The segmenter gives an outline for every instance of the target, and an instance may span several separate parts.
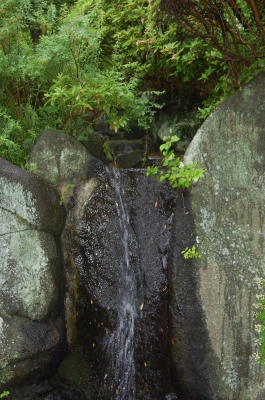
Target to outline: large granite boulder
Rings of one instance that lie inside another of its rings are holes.
[[[56,187],[62,192],[67,186],[76,184],[83,180],[90,179],[98,173],[103,164],[101,161],[90,154],[86,147],[71,136],[61,131],[57,131],[47,129],[39,135],[31,152],[29,160],[29,164],[35,173]]]
[[[258,350],[257,339],[255,306],[257,302],[256,295],[262,290],[258,282],[265,280],[265,254],[264,249],[265,229],[265,173],[264,153],[265,145],[265,99],[264,95],[265,81],[265,74],[261,74],[251,82],[228,99],[213,112],[198,131],[186,153],[185,158],[186,163],[197,161],[199,166],[207,170],[206,176],[197,183],[188,195],[184,195],[184,206],[180,204],[175,216],[171,245],[171,258],[169,274],[169,281],[171,293],[170,308],[171,323],[170,327],[173,383],[181,395],[191,400],[230,400],[263,399],[265,395],[265,379],[264,368],[256,362],[255,354]],[[183,248],[197,244],[198,251],[203,255],[201,259],[185,260],[181,254]]]
[[[40,178],[11,164],[5,160],[0,159],[0,235],[1,239],[0,254],[0,388],[0,393],[5,389],[11,391],[12,387],[24,384],[32,384],[51,373],[61,358],[64,351],[65,333],[62,310],[64,291],[64,277],[61,256],[57,238],[63,228],[65,216],[64,208],[59,205],[59,194]],[[10,398],[19,398],[17,394]]]

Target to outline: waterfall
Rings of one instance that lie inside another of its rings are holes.
[[[122,282],[123,289],[120,295],[120,307],[118,313],[118,321],[116,329],[104,340],[104,349],[108,359],[108,364],[105,376],[104,395],[106,399],[131,400],[135,400],[135,374],[134,351],[134,335],[136,311],[136,305],[137,277],[130,265],[129,242],[129,228],[130,224],[129,217],[124,200],[124,187],[119,169],[115,168],[109,168],[108,171],[110,177],[110,181],[115,191],[116,204],[123,250],[123,256],[120,265],[120,279]]]
[[[71,240],[71,255],[74,261],[77,286],[76,326],[80,345],[92,371],[86,375],[89,399],[108,400],[143,400],[163,399],[170,387],[168,318],[167,257],[169,245],[171,220],[176,193],[163,182],[143,176],[145,171],[107,167],[93,182],[85,183],[77,194],[76,205],[69,214],[68,223]],[[93,194],[89,191],[93,183]]]

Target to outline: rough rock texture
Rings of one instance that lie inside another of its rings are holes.
[[[240,400],[265,398],[265,377],[263,369],[255,360],[255,353],[259,350],[255,342],[258,335],[255,329],[255,312],[256,296],[261,290],[258,280],[265,281],[264,226],[265,210],[264,206],[265,190],[264,159],[265,139],[264,130],[265,100],[264,96],[265,74],[261,75],[228,99],[212,113],[199,130],[186,153],[185,162],[197,161],[199,166],[207,170],[206,177],[200,180],[184,199],[186,209],[182,213],[180,207],[175,216],[171,246],[170,279],[171,298],[170,303],[171,328],[170,333],[174,340],[171,346],[172,354],[172,373],[174,385],[185,398],[196,400]],[[179,251],[196,243],[202,256],[201,260],[184,260]]]
[[[144,151],[144,139],[138,139],[134,140],[130,139],[132,140],[109,140],[108,142],[110,150],[113,154],[125,153],[129,153],[134,150],[140,150]]]
[[[31,173],[24,171],[0,158],[0,236],[1,240],[0,253],[1,264],[0,273],[0,394],[2,389],[10,389],[16,385],[32,383],[51,372],[60,358],[63,351],[64,333],[62,314],[63,290],[63,271],[61,257],[56,237],[63,228],[65,215],[64,208],[59,205],[59,196],[45,181]]]
[[[89,135],[88,139],[86,141],[82,142],[87,149],[95,156],[107,164],[113,162],[123,168],[130,168],[134,166],[140,162],[143,157],[144,148],[143,139],[133,140],[108,140],[108,137],[97,133],[94,133]]]
[[[118,181],[113,180],[114,173],[111,169],[98,177],[76,187],[68,203],[69,211],[63,237],[65,252],[68,281],[68,293],[66,302],[70,350],[74,348],[77,338],[98,376],[97,392],[90,392],[87,398],[92,399],[100,397],[111,400],[115,394],[109,392],[113,385],[118,383],[115,379],[116,368],[124,367],[122,363],[111,368],[113,358],[108,355],[112,350],[111,342],[115,340],[116,332],[126,338],[126,324],[124,320],[124,336],[119,329],[121,309],[128,307],[126,293],[133,291],[133,301],[136,312],[132,347],[128,354],[134,349],[135,383],[133,387],[136,391],[135,399],[162,399],[170,391],[169,378],[167,299],[167,286],[166,271],[173,202],[176,194],[163,183],[144,177],[140,171],[122,170],[118,173]],[[121,199],[117,194],[117,184],[129,216],[127,243],[124,247],[121,223]],[[125,247],[128,251],[130,277],[129,281],[124,274],[124,267],[126,263]],[[117,398],[128,398],[120,394]]]
[[[157,115],[157,116],[152,124],[149,134],[151,138],[151,142],[150,145],[156,147],[163,142],[163,136],[177,135],[180,139],[180,141],[176,142],[174,146],[175,150],[178,152],[184,153],[201,124],[201,120],[197,117],[197,111],[193,111],[184,113],[177,112],[176,108],[172,110],[168,109],[169,110],[161,110]]]
[[[45,182],[34,174],[25,171],[11,164],[4,159],[0,159],[0,173],[1,185],[0,198],[1,210],[9,213],[11,218],[18,214],[17,222],[12,221],[15,224],[19,222],[23,223],[35,228],[54,234],[58,234],[62,229],[64,222],[64,218],[65,212],[63,208],[59,206],[59,195]],[[1,225],[1,233],[4,234],[5,227]]]
[[[32,164],[36,174],[40,176],[52,184],[60,189],[65,185],[76,184],[81,181],[92,177],[99,171],[102,166],[102,162],[90,154],[86,148],[74,138],[60,131],[49,130],[45,130],[37,139],[30,156],[29,164]]]
[[[91,154],[103,161],[106,164],[113,161],[111,154],[109,152],[109,147],[107,142],[108,136],[105,136],[99,133],[93,132],[95,133],[89,134],[88,138],[84,141],[82,141],[83,145],[89,150]]]
[[[122,154],[118,154],[116,157],[116,162],[120,167],[125,168],[130,168],[135,166],[140,163],[143,157],[143,153],[140,149],[140,151],[132,151],[128,153]]]

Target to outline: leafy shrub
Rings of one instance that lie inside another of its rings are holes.
[[[162,151],[164,158],[162,162],[162,167],[165,167],[165,169],[159,170],[158,166],[148,166],[146,174],[148,176],[156,176],[156,179],[160,181],[167,179],[173,188],[181,188],[185,189],[191,186],[192,184],[197,182],[200,178],[204,176],[205,170],[201,168],[195,168],[197,163],[195,161],[194,163],[185,165],[180,159],[180,157],[175,157],[174,151],[175,150],[171,149],[172,143],[176,142],[180,139],[175,135],[171,136],[166,136],[162,139],[166,142],[160,146],[160,150]]]
[[[189,23],[183,24],[161,10],[161,0],[125,0],[119,4],[116,0],[69,0],[65,6],[63,0],[57,0],[55,7],[50,0],[2,0],[0,7],[0,104],[2,116],[1,131],[1,155],[18,164],[25,163],[29,144],[43,127],[55,128],[59,126],[65,131],[80,137],[79,130],[86,126],[87,132],[99,118],[107,117],[112,129],[116,130],[120,127],[128,129],[135,123],[147,129],[160,101],[160,107],[169,98],[180,98],[183,108],[195,103],[201,106],[201,116],[205,117],[216,105],[233,91],[236,86],[246,81],[265,65],[263,48],[257,38],[257,31],[251,32],[253,13],[240,1],[244,23],[235,24],[231,32],[239,34],[240,42],[237,49],[243,68],[238,68],[235,81],[229,62],[225,60],[221,49],[205,38],[206,24],[200,25],[195,17],[184,16]],[[236,18],[225,10],[224,15],[230,25]],[[214,30],[220,42],[222,34],[217,23]],[[228,37],[229,45],[233,44],[233,36]],[[193,12],[202,6],[196,2]],[[252,49],[251,58],[246,49]],[[248,47],[242,42],[247,39]],[[194,29],[198,34],[194,38]],[[186,4],[195,3],[190,0]]]

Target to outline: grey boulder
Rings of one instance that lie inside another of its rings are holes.
[[[29,163],[36,174],[40,176],[61,190],[65,185],[76,184],[83,180],[89,179],[96,175],[103,165],[101,161],[90,154],[86,147],[71,136],[61,131],[57,131],[47,129],[39,135],[31,152]]]
[[[0,159],[0,236],[1,240],[0,253],[0,383],[0,390],[10,390],[14,385],[29,384],[48,374],[62,355],[65,332],[64,331],[62,303],[63,303],[63,285],[64,277],[60,251],[57,238],[63,227],[65,216],[64,208],[59,205],[59,194],[40,178],[11,164],[5,160]]]
[[[185,163],[198,162],[198,166],[206,169],[206,174],[184,198],[185,208],[180,204],[173,226],[171,246],[171,260],[169,268],[171,335],[172,376],[175,387],[182,395],[195,400],[231,400],[260,399],[265,397],[265,379],[264,368],[256,360],[256,354],[259,350],[256,314],[257,296],[263,292],[262,283],[265,279],[265,259],[264,244],[265,210],[264,206],[265,190],[264,159],[265,139],[264,130],[265,100],[264,96],[265,74],[263,73],[228,99],[213,112],[198,131],[186,153]],[[201,259],[184,259],[180,251],[195,244],[202,255]]]

